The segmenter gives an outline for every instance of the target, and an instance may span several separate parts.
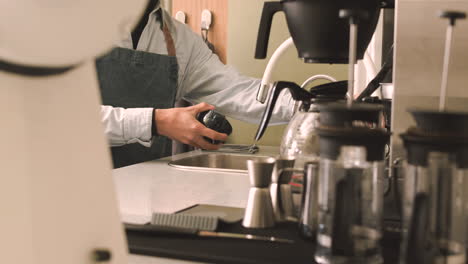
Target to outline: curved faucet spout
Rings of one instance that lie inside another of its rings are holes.
[[[257,101],[262,103],[266,103],[265,102],[269,93],[270,87],[272,83],[272,74],[279,60],[286,52],[289,48],[294,46],[292,37],[290,37],[282,43],[275,51],[269,61],[265,70],[257,95]]]

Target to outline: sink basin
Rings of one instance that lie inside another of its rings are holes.
[[[187,157],[176,160],[169,162],[169,165],[178,168],[196,170],[204,170],[229,172],[242,173],[247,173],[247,163],[246,165],[247,159],[267,157],[265,156],[243,154],[221,153],[201,153],[201,154],[194,156]]]

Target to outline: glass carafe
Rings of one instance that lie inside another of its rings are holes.
[[[306,160],[318,161],[319,147],[318,136],[315,129],[319,126],[319,113],[317,105],[312,105],[308,111],[304,111],[303,109],[297,111],[289,123],[283,135],[280,147],[280,156],[284,158],[295,159],[295,168],[302,169]]]
[[[383,186],[384,166],[383,162],[366,160],[366,149],[361,146],[342,146],[338,160],[326,159],[320,159],[319,176],[319,225],[317,237],[316,261],[320,263],[382,263],[382,259],[380,247],[383,198]]]
[[[280,156],[287,159],[295,159],[295,169],[302,170],[307,162],[318,162],[319,156],[319,137],[317,133],[317,129],[320,124],[320,107],[326,104],[329,104],[344,99],[344,95],[334,94],[336,91],[331,90],[331,94],[317,96],[317,97],[311,100],[309,109],[305,109],[301,106],[297,107],[299,110],[295,113],[284,132],[280,146]],[[326,91],[321,87],[332,87],[344,82],[337,82],[317,86],[311,89],[322,89],[324,94]]]
[[[468,174],[468,170],[458,168],[453,155],[441,152],[429,152],[427,160],[427,166],[420,166],[412,164],[406,164],[406,169],[403,208],[403,220],[404,238],[401,253],[401,263],[433,263],[466,264],[466,230],[467,226],[466,209],[466,192],[465,188]]]
[[[400,263],[455,264],[467,264],[468,221],[468,137],[465,133],[468,129],[468,113],[426,110],[411,110],[416,126],[408,129],[405,133],[401,135],[407,154],[408,161],[405,165],[403,205],[403,240],[400,252]]]
[[[324,264],[335,263],[352,264],[383,263],[381,251],[383,194],[384,180],[384,160],[385,146],[389,138],[389,133],[380,125],[381,107],[368,104],[354,104],[350,106],[343,104],[331,104],[320,107],[320,125],[317,129],[320,145],[318,215],[317,244],[315,259],[318,263]]]

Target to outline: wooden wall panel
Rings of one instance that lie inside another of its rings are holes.
[[[216,53],[220,58],[223,63],[227,63],[226,53],[227,49],[227,36],[228,10],[228,0],[173,0],[172,5],[173,17],[177,11],[183,11],[187,17],[186,23],[197,33],[201,35],[201,14],[202,10],[207,9],[211,11],[213,16],[212,22],[208,36],[208,40],[213,44],[214,44]]]

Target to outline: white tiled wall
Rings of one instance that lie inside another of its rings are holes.
[[[468,13],[468,0],[397,0],[396,10],[395,63],[394,79],[395,91],[393,114],[393,143],[394,157],[403,155],[399,134],[405,131],[409,126],[413,125],[413,121],[406,109],[417,107],[423,107],[433,109],[438,108],[446,30],[449,21],[438,18],[438,11],[443,10],[460,10]],[[449,74],[448,93],[448,110],[457,110],[468,111],[468,20],[458,22],[454,31],[454,40]]]

